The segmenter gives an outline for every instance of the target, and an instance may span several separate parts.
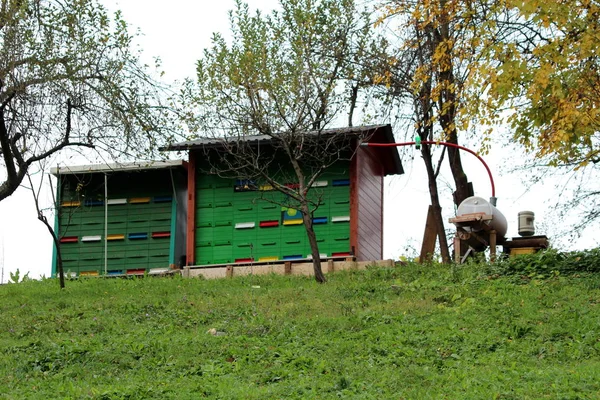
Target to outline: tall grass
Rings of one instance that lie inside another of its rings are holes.
[[[562,275],[558,274],[536,275],[502,274],[485,266],[469,265],[464,267],[424,266],[410,264],[402,267],[330,274],[328,284],[318,285],[310,278],[278,276],[253,276],[211,281],[175,278],[117,279],[92,279],[67,282],[67,290],[59,291],[53,279],[0,286],[0,399],[92,398],[97,399],[189,399],[203,398],[244,399],[288,398],[417,399],[524,399],[555,398],[570,399],[596,398],[600,390],[600,274]]]

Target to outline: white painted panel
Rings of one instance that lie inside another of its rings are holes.
[[[83,236],[81,239],[82,242],[90,242],[101,241],[102,237],[101,235],[96,235],[92,236]]]
[[[256,223],[254,222],[246,222],[242,223],[236,223],[235,228],[236,229],[245,229],[254,228]]]
[[[350,221],[350,217],[348,216],[335,216],[337,217],[332,217],[332,220],[330,220],[334,223],[339,222],[348,222]]]

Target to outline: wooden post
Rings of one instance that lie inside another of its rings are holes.
[[[333,259],[329,259],[327,262],[327,272],[329,273],[334,272],[334,263]]]
[[[455,237],[454,238],[454,245],[455,259],[455,263],[460,264],[461,262],[461,241],[458,234],[458,230],[457,233]]]
[[[227,265],[226,270],[226,277],[231,278],[233,277],[233,266],[231,265]]]
[[[196,218],[196,157],[194,151],[190,151],[189,155],[188,172],[187,181],[188,179],[188,191],[187,208],[188,216],[187,214],[186,253],[186,265],[195,265],[195,256]]]
[[[436,242],[438,235],[435,223],[434,212],[433,207],[431,204],[428,209],[427,217],[426,222],[420,255],[419,262],[422,263],[433,260],[432,259],[435,249]]]
[[[496,259],[496,250],[497,242],[496,231],[492,229],[489,233],[489,237],[490,255],[490,261],[495,263]]]
[[[284,274],[286,275],[290,275],[292,271],[291,263],[290,261],[286,261],[284,264]]]

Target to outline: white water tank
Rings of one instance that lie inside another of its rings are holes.
[[[486,200],[480,197],[473,196],[464,200],[459,206],[457,212],[458,217],[471,214],[483,213],[487,215],[491,215],[493,219],[483,222],[496,231],[497,238],[504,238],[507,231],[507,221],[503,214],[494,206]],[[481,228],[471,228],[474,232],[482,230]]]
[[[535,217],[534,212],[530,211],[522,211],[518,213],[518,234],[522,236],[533,236],[535,233],[535,228],[534,223]]]

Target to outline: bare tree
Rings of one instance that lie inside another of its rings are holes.
[[[302,214],[311,249],[316,280],[324,283],[317,243],[312,225],[312,214],[319,204],[319,200],[311,197],[311,187],[323,171],[340,160],[349,160],[362,137],[347,131],[324,131],[347,106],[348,98],[345,86],[351,89],[349,118],[351,123],[358,91],[355,62],[358,56],[357,47],[362,47],[367,41],[369,22],[364,14],[357,11],[352,0],[290,0],[281,2],[281,11],[264,17],[259,13],[251,16],[247,6],[237,1],[237,8],[231,14],[232,42],[228,43],[222,35],[215,34],[212,47],[206,51],[198,63],[198,81],[189,83],[184,94],[187,103],[197,107],[191,112],[190,127],[202,137],[225,139],[220,143],[223,159],[211,165],[219,175],[259,178],[289,197]],[[262,144],[269,142],[273,156],[262,151]],[[279,172],[288,170],[287,178]]]
[[[28,189],[31,191],[35,207],[38,220],[42,222],[45,226],[52,238],[54,247],[56,254],[56,262],[60,288],[63,289],[65,286],[64,272],[62,256],[61,252],[60,239],[57,232],[54,231],[54,228],[46,216],[45,211],[40,202],[40,194],[43,184],[45,173],[45,169],[43,168],[38,172],[42,175],[36,188],[29,171],[26,172],[26,176],[29,183]],[[52,204],[55,212],[60,212],[60,208],[57,203],[54,194],[51,195],[53,199]],[[52,184],[50,175],[48,175],[49,186],[52,188]]]
[[[31,165],[69,146],[97,147],[114,155],[122,153],[145,154],[155,147],[158,137],[155,132],[164,133],[166,124],[159,101],[161,95],[156,84],[138,61],[138,55],[131,47],[132,37],[127,31],[127,26],[118,13],[111,19],[104,8],[95,1],[22,0],[17,1],[1,0],[0,5],[0,167],[6,171],[6,180],[0,183],[0,201],[12,194],[22,181]],[[161,140],[170,139],[166,134]]]

